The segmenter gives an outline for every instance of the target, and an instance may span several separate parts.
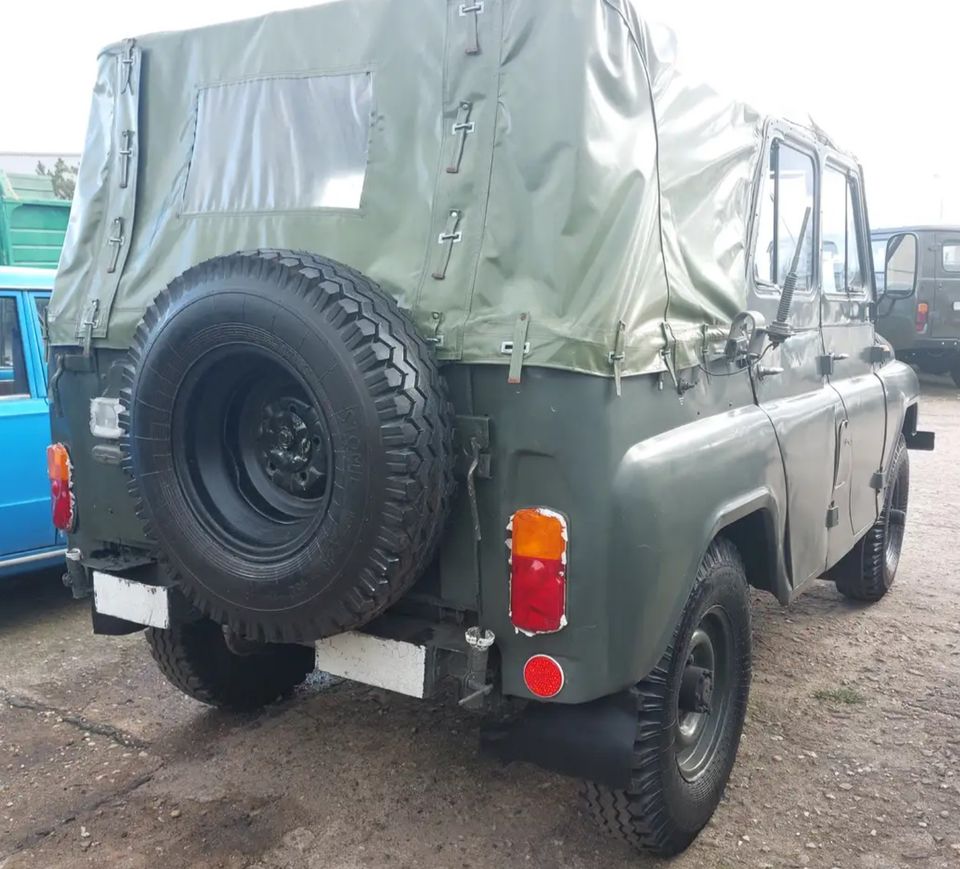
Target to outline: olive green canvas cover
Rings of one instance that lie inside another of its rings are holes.
[[[126,348],[145,309],[166,283],[199,261],[238,250],[266,247],[305,249],[354,266],[380,283],[436,343],[441,359],[508,364],[511,341],[529,343],[524,363],[610,376],[619,353],[624,375],[661,370],[668,344],[678,365],[692,364],[745,304],[747,238],[762,145],[763,117],[676,72],[672,35],[643,21],[641,4],[623,0],[338,0],[323,5],[185,32],[152,35],[109,47],[102,53],[71,223],[50,309],[50,334],[54,344]]]

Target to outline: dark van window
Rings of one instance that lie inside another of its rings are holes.
[[[780,142],[774,142],[771,150],[768,176],[765,180],[762,190],[755,254],[755,277],[760,282],[782,287],[799,246],[800,252],[798,271],[800,288],[811,289],[813,270],[813,251],[814,163],[810,156]],[[802,240],[799,233],[809,209],[809,216]]]
[[[24,361],[24,352],[17,310],[17,300],[12,297],[0,297],[0,400],[12,397],[29,395],[29,388]]]

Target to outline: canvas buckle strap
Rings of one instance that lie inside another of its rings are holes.
[[[431,276],[437,280],[445,279],[447,270],[452,254],[453,245],[462,241],[462,233],[459,228],[462,217],[462,211],[453,208],[449,213],[445,227],[438,237],[438,243],[441,247]]]
[[[454,137],[451,158],[446,168],[447,173],[454,174],[459,173],[467,136],[475,131],[475,123],[470,118],[473,104],[465,101],[460,103],[456,119],[450,130]]]
[[[475,2],[465,3],[459,5],[459,13],[460,17],[472,16],[472,20],[471,33],[465,51],[466,55],[475,55],[480,53],[479,32],[479,15],[484,13],[484,4],[483,0],[475,0]]]

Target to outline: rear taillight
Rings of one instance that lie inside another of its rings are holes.
[[[916,312],[915,327],[917,333],[922,333],[926,331],[928,321],[929,305],[924,302],[917,303]]]
[[[72,489],[72,466],[66,447],[60,443],[47,446],[47,460],[48,476],[50,481],[53,523],[56,528],[65,531],[72,531],[75,519],[74,499]]]
[[[515,512],[508,527],[510,531],[510,618],[516,629],[524,633],[533,634],[556,632],[566,625],[566,575],[568,538],[566,520],[559,513],[543,508],[526,508]]]

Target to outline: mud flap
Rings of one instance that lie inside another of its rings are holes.
[[[637,729],[637,705],[633,695],[625,691],[589,703],[573,705],[530,703],[518,718],[508,722],[485,725],[481,733],[481,752],[502,762],[525,761],[557,773],[591,781],[616,789],[625,789],[630,785],[634,745]]]

